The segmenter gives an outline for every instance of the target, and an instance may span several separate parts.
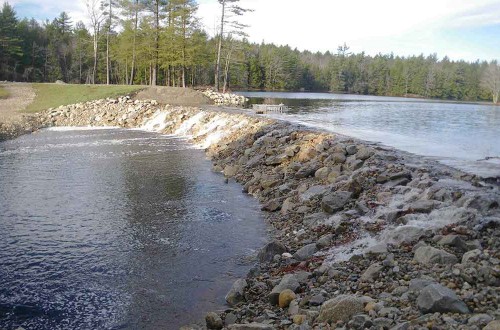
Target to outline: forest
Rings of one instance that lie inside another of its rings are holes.
[[[0,80],[30,82],[52,82],[59,80],[67,83],[96,84],[158,85],[184,87],[214,86],[221,90],[255,90],[314,91],[394,96],[405,96],[467,101],[492,101],[497,104],[500,91],[500,67],[496,61],[452,61],[448,57],[440,58],[435,54],[402,57],[392,54],[371,55],[350,52],[348,45],[332,45],[333,50],[325,53],[304,51],[281,45],[249,42],[243,25],[237,20],[249,10],[240,7],[237,0],[217,0],[221,6],[217,36],[210,36],[201,26],[197,17],[197,3],[193,0],[86,0],[88,23],[74,22],[64,11],[52,20],[42,22],[27,18],[20,19],[12,6],[5,2],[0,13]]]

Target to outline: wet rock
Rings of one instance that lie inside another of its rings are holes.
[[[343,209],[349,202],[353,194],[352,192],[346,191],[337,191],[324,196],[321,203],[322,210],[328,213],[332,214],[338,211]]]
[[[325,322],[333,324],[339,321],[347,322],[352,316],[363,312],[364,306],[363,301],[359,297],[348,295],[342,295],[325,302],[321,307],[319,316],[317,320],[319,322]]]
[[[294,292],[296,292],[300,286],[299,282],[294,275],[290,274],[288,274],[283,277],[278,285],[274,287],[269,296],[270,303],[276,306],[279,302],[279,296],[281,292],[288,289]]]
[[[281,255],[286,252],[287,252],[287,248],[281,243],[277,241],[272,241],[264,246],[261,250],[258,255],[258,258],[261,263],[265,262],[269,262],[272,261],[275,255]]]
[[[436,206],[440,204],[439,202],[432,200],[418,200],[408,205],[408,209],[410,210],[414,213],[430,213]]]
[[[458,298],[455,292],[439,284],[430,284],[421,291],[417,299],[418,308],[424,313],[445,313],[449,312],[456,313],[469,313],[469,310],[466,304]]]
[[[237,305],[237,304],[242,302],[245,301],[244,291],[247,287],[248,285],[246,280],[244,279],[238,279],[233,285],[229,292],[228,293],[225,298],[226,302],[231,306]]]
[[[324,295],[318,294],[313,296],[309,299],[309,305],[314,306],[319,306],[324,303],[325,299]]]
[[[305,246],[304,246],[297,251],[293,256],[296,260],[301,261],[306,260],[312,257],[318,250],[318,249],[315,243],[313,243]]]
[[[290,289],[286,289],[279,294],[279,300],[278,304],[280,308],[285,308],[289,307],[290,303],[296,298],[296,294],[291,290]]]
[[[388,248],[386,243],[380,243],[365,249],[364,254],[365,255],[367,256],[372,255],[376,255],[388,253]]]
[[[261,209],[262,211],[275,212],[279,211],[281,209],[282,203],[279,199],[274,199],[265,204]]]
[[[346,151],[348,155],[353,155],[357,153],[358,151],[358,149],[356,145],[349,145],[347,146],[346,147]]]
[[[224,324],[227,326],[231,325],[236,323],[238,319],[236,315],[234,313],[230,312],[231,313],[226,314],[224,321]]]
[[[224,325],[222,320],[218,314],[213,312],[211,312],[207,314],[205,318],[207,328],[210,329],[214,329],[219,330],[217,329],[222,329]]]
[[[422,246],[415,251],[414,260],[422,264],[454,264],[458,262],[458,258],[454,255],[443,250],[440,250],[430,246]]]
[[[375,151],[371,148],[367,147],[363,147],[361,148],[360,148],[356,155],[356,158],[360,160],[364,161],[371,157],[375,154]]]

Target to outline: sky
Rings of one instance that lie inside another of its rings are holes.
[[[370,55],[394,53],[401,56],[437,53],[439,58],[447,56],[454,60],[467,60],[467,61],[500,59],[500,0],[322,0],[240,0],[239,6],[255,10],[242,17],[241,21],[249,26],[246,31],[250,41],[272,43],[289,46],[301,50],[336,52],[338,46],[346,43],[354,53],[364,52]],[[33,17],[40,20],[53,19],[62,11],[67,11],[74,22],[81,20],[86,21],[86,9],[84,0],[8,0],[14,7],[19,17]],[[220,16],[220,6],[217,0],[199,0],[198,16],[206,30],[213,36]]]

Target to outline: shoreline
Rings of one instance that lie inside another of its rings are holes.
[[[245,279],[237,281],[226,298],[233,307],[207,315],[207,327],[216,329],[225,326],[234,329],[270,329],[279,328],[302,329],[334,327],[354,329],[375,328],[412,329],[432,324],[439,328],[479,329],[500,317],[499,307],[500,285],[500,245],[497,239],[500,235],[500,195],[496,187],[483,182],[474,176],[396,149],[277,120],[224,110],[163,106],[154,101],[131,101],[127,97],[113,100],[101,100],[61,107],[39,114],[40,126],[115,126],[144,129],[160,133],[190,136],[193,143],[203,146],[216,171],[241,184],[244,190],[259,200],[268,222],[273,229],[274,241],[264,247],[258,258],[260,262]],[[436,295],[433,289],[443,296],[439,301],[431,301]],[[197,329],[201,327],[193,326],[185,329]]]

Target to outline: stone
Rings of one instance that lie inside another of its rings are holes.
[[[327,213],[332,214],[338,211],[343,209],[349,202],[353,194],[352,192],[346,191],[338,191],[331,193],[324,196],[321,202],[321,209]]]
[[[443,250],[437,249],[433,247],[429,246],[422,246],[415,251],[414,260],[422,264],[454,264],[458,262],[458,258],[454,255]]]
[[[230,312],[231,313],[226,314],[224,321],[224,323],[227,327],[228,326],[232,324],[235,324],[237,321],[237,317],[234,313]]]
[[[433,284],[437,284],[436,283],[434,280],[426,279],[412,279],[410,282],[409,287],[409,291],[416,293],[420,293],[421,289],[422,290],[429,285]]]
[[[469,310],[466,304],[461,300],[458,297],[453,291],[439,284],[430,284],[421,291],[417,299],[417,305],[420,311],[424,313],[449,313],[447,312],[456,313],[469,313]]]
[[[294,324],[301,325],[305,322],[307,318],[306,315],[305,315],[298,314],[293,316],[292,320]]]
[[[274,199],[270,201],[263,206],[262,206],[261,210],[263,211],[274,212],[278,211],[281,209],[282,203],[279,199]]]
[[[238,170],[238,166],[234,166],[228,165],[224,168],[224,170],[223,172],[226,177],[233,177],[237,174]]]
[[[373,246],[369,247],[364,250],[364,255],[368,256],[371,255],[378,255],[388,253],[388,247],[386,243],[380,243]]]
[[[317,156],[318,153],[314,148],[310,147],[304,147],[306,148],[301,148],[297,155],[297,160],[300,162],[306,162],[312,159]]]
[[[322,236],[321,236],[317,242],[316,241],[316,245],[318,249],[319,250],[323,249],[331,245],[332,242],[334,238],[334,235],[332,234],[326,234]]]
[[[478,249],[476,249],[465,253],[462,257],[462,264],[466,264],[466,263],[474,261],[474,259],[477,259],[482,253],[482,251]]]
[[[334,164],[342,164],[346,162],[346,158],[345,154],[341,153],[335,153],[331,155],[331,158]]]
[[[363,161],[366,160],[371,157],[375,154],[375,152],[372,148],[362,147],[364,148],[360,148],[356,154],[356,158]]]
[[[380,274],[384,267],[380,264],[379,263],[375,263],[371,265],[363,272],[360,279],[365,282],[372,281],[373,281],[378,278],[379,274]]]
[[[412,211],[414,213],[429,213],[440,203],[436,201],[432,200],[418,200],[408,205],[408,209]]]
[[[358,151],[358,149],[356,145],[349,145],[347,146],[346,147],[346,151],[348,155],[353,155],[357,153]]]
[[[269,299],[272,305],[278,305],[279,301],[279,296],[281,292],[288,289],[294,292],[295,292],[299,289],[300,285],[300,284],[296,277],[292,274],[286,274],[281,280],[279,284],[275,286],[269,295]]]
[[[242,302],[245,301],[244,292],[248,285],[245,279],[238,279],[233,285],[229,292],[228,293],[225,298],[226,302],[231,306],[237,305],[237,304]]]
[[[274,329],[273,325],[261,323],[250,323],[248,324],[235,324],[228,326],[228,329],[239,330],[272,330]]]
[[[286,289],[279,294],[279,302],[278,304],[280,308],[285,308],[289,307],[290,303],[296,298],[296,294],[291,290],[290,289]]]
[[[484,326],[491,322],[493,319],[490,315],[486,314],[477,314],[475,315],[474,315],[468,319],[468,324],[471,325],[475,325]]]
[[[330,172],[330,168],[326,167],[323,167],[319,169],[315,172],[315,178],[319,180],[323,180],[327,179]]]
[[[297,301],[298,300],[294,300],[290,302],[288,309],[288,315],[292,316],[298,314],[299,312],[299,305]]]
[[[313,296],[309,299],[309,305],[314,306],[319,306],[324,303],[325,299],[324,295],[318,294]]]
[[[450,246],[455,247],[460,250],[460,251],[465,252],[468,250],[468,246],[466,242],[461,236],[457,235],[447,235],[443,237],[437,242],[438,245],[445,246]]]
[[[500,320],[494,320],[487,324],[483,329],[484,330],[500,330]]]
[[[342,295],[327,301],[321,306],[320,313],[317,320],[319,322],[326,322],[332,324],[334,324],[339,321],[347,322],[351,317],[359,313],[363,313],[364,306],[363,301],[358,297],[351,295]]]
[[[294,254],[294,258],[299,261],[301,261],[306,260],[310,258],[318,251],[317,247],[315,243],[311,243],[301,248]]]
[[[315,198],[319,197],[323,195],[328,191],[327,187],[320,185],[316,185],[318,186],[313,186],[308,189],[304,192],[299,194],[299,199],[302,201],[308,201]]]
[[[287,252],[287,248],[281,243],[277,241],[272,241],[264,246],[261,250],[258,255],[258,258],[261,263],[268,262],[272,261],[275,255],[282,255],[282,254]]]
[[[207,314],[205,318],[207,328],[210,329],[222,329],[224,325],[222,320],[218,314],[213,312],[211,312]]]

